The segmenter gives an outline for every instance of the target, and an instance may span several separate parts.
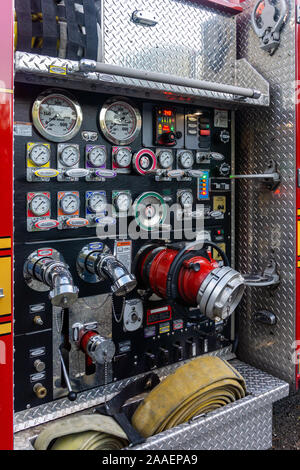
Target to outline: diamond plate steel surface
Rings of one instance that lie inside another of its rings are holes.
[[[248,287],[239,311],[239,357],[246,362],[271,373],[293,384],[295,380],[295,367],[292,360],[293,344],[295,337],[295,239],[295,107],[294,103],[295,51],[295,30],[294,3],[288,0],[289,12],[286,24],[282,30],[280,46],[273,56],[259,48],[259,39],[255,34],[251,26],[250,15],[255,2],[247,0],[244,4],[244,12],[238,16],[238,57],[246,59],[270,84],[271,105],[269,109],[257,110],[248,108],[236,115],[238,136],[237,143],[237,173],[242,174],[262,173],[268,159],[272,158],[277,162],[282,181],[277,191],[271,192],[257,184],[240,180],[237,184],[237,268],[243,273],[261,272],[269,259],[274,258],[278,264],[281,281],[280,286],[274,290]],[[253,313],[261,309],[271,310],[277,317],[277,325],[272,327],[253,322]]]
[[[184,0],[140,0],[134,3],[130,0],[103,0],[102,30],[103,34],[103,62],[132,68],[148,70],[191,78],[195,78],[233,84],[235,83],[236,33],[235,18],[229,13],[221,13],[207,7]],[[158,24],[152,27],[140,25],[132,21],[132,15],[135,10],[152,11],[156,16]]]
[[[272,441],[272,403],[288,395],[289,387],[286,383],[250,366],[239,361],[235,360],[230,363],[243,375],[246,381],[248,394],[245,398],[206,415],[150,438],[143,444],[130,449],[137,450],[144,449],[159,450],[194,450],[233,449],[237,450],[264,449],[271,447]],[[15,434],[15,449],[32,450],[32,440],[47,426],[44,424]],[[92,412],[91,408],[84,413]]]
[[[103,386],[92,389],[78,394],[77,402],[71,402],[66,398],[60,399],[40,406],[15,413],[14,420],[14,431],[16,432],[39,425],[39,424],[54,420],[98,405],[103,402],[106,394],[108,399],[118,392],[127,385],[140,376],[136,376],[110,384],[107,387]],[[227,347],[206,355],[222,357],[227,360],[231,359],[236,356],[231,351],[231,347]],[[180,366],[189,361],[184,361],[160,369],[154,370],[160,377],[164,377],[172,372]]]

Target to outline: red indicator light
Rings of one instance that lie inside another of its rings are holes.
[[[166,116],[172,116],[173,112],[172,114],[172,110],[163,110],[163,115]]]
[[[163,131],[166,132],[166,131],[169,132],[170,130],[170,126],[166,125],[163,125]]]

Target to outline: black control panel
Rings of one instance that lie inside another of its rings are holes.
[[[213,321],[202,315],[198,308],[141,294],[136,288],[126,295],[112,296],[112,308],[108,308],[110,299],[93,310],[88,303],[90,298],[111,294],[111,281],[94,282],[78,269],[78,257],[84,248],[91,251],[107,250],[132,273],[132,262],[139,251],[149,242],[181,242],[189,239],[183,231],[179,237],[180,221],[185,214],[191,231],[199,238],[217,243],[231,260],[231,138],[231,112],[196,106],[137,99],[88,92],[18,84],[15,89],[14,192],[15,268],[15,407],[17,411],[42,404],[68,394],[57,349],[61,347],[74,391],[83,391],[103,384],[106,380],[102,365],[96,364],[93,368],[73,335],[73,323],[96,325],[92,329],[105,336],[107,327],[116,351],[110,364],[109,381],[114,381],[210,352],[231,344],[231,320]],[[83,307],[63,309],[63,315],[53,309],[48,290],[24,277],[24,265],[33,253],[39,258],[60,254],[72,277]],[[81,357],[82,367],[76,372],[76,362],[71,355],[75,352]],[[155,216],[160,222],[153,240],[149,234],[156,221]],[[212,250],[212,255],[221,265],[222,261],[216,250]],[[143,201],[147,201],[145,214],[139,209]],[[158,213],[153,210],[153,197],[159,208]],[[199,230],[199,218],[203,218],[203,227]],[[168,218],[168,208],[176,208]]]

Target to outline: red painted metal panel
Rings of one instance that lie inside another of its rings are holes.
[[[0,237],[13,238],[13,90],[13,8],[14,4],[13,0],[6,0],[1,4],[0,27],[0,130],[1,154],[0,189],[0,199],[4,217],[2,217],[0,227]],[[9,450],[13,448],[13,336],[11,331],[11,326],[13,321],[12,314],[0,318],[0,424],[0,450]],[[12,250],[1,251],[1,255],[8,254],[12,256]],[[12,271],[7,273],[7,277],[12,277]]]
[[[295,354],[296,362],[296,377],[297,389],[300,385],[300,189],[298,186],[299,180],[295,183],[296,191],[296,213],[297,235],[296,265],[296,335],[296,356]],[[300,25],[296,23],[296,77],[295,75],[296,83],[296,92],[295,96],[296,102],[296,168],[300,169]],[[300,5],[300,1],[296,2],[295,6]],[[298,179],[296,174],[296,180]]]
[[[191,0],[193,1],[200,4],[223,11],[228,12],[234,15],[238,14],[243,11],[243,7],[240,4],[245,0]]]

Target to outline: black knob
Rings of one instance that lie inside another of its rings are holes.
[[[71,391],[70,393],[69,391],[68,397],[69,401],[76,401],[77,397],[77,393],[73,391]]]
[[[182,133],[180,132],[166,132],[159,136],[158,143],[159,145],[168,146],[175,146],[177,143],[177,139],[178,139],[182,137]]]

